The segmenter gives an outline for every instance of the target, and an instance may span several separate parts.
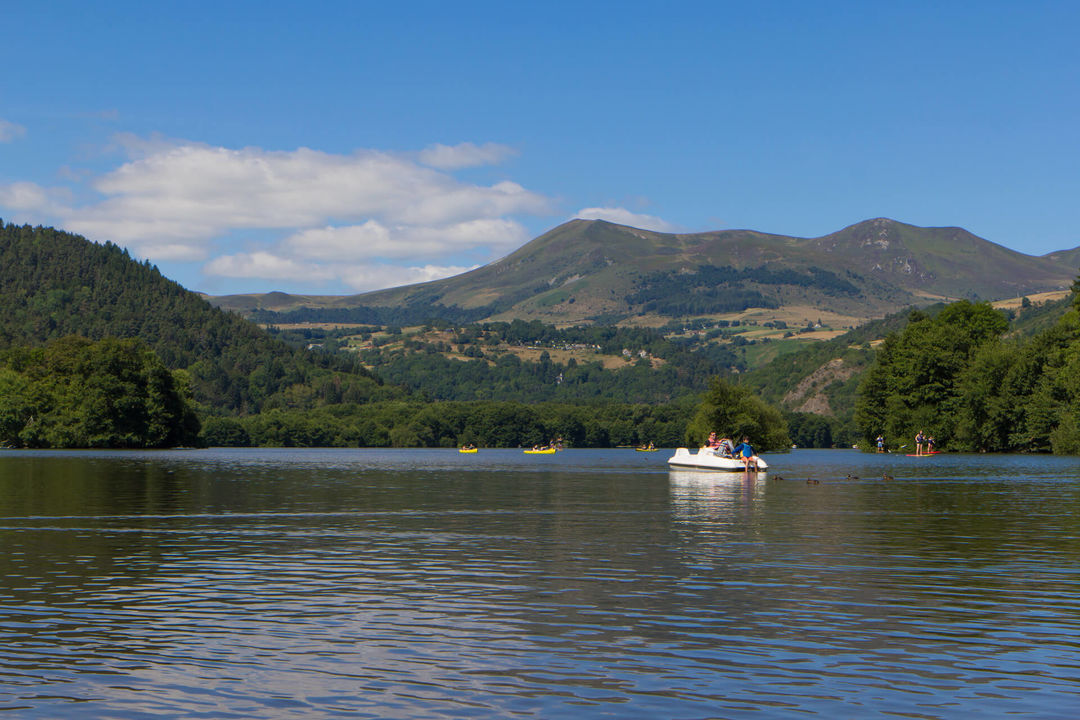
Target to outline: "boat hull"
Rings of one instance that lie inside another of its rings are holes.
[[[722,457],[713,453],[710,448],[701,448],[696,453],[692,453],[686,448],[677,448],[675,454],[667,461],[672,468],[684,468],[698,470],[712,470],[724,472],[744,472],[747,468],[741,459]],[[758,471],[765,471],[768,467],[767,462],[757,457]]]

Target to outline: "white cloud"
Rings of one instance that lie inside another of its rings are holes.
[[[208,254],[205,248],[182,243],[156,242],[154,243],[145,243],[139,246],[139,256],[146,258],[152,258],[156,261],[179,261],[183,262],[204,260]]]
[[[411,259],[430,258],[470,250],[479,246],[496,247],[507,247],[519,245],[527,238],[525,228],[515,221],[503,218],[483,218],[442,226],[385,225],[372,219],[360,225],[330,226],[303,230],[285,239],[282,246],[292,253],[305,257],[346,262],[377,258]]]
[[[505,218],[481,218],[439,227],[409,227],[404,234],[407,242],[433,245],[438,244],[453,250],[462,250],[477,246],[486,246],[503,248],[516,247],[528,240],[527,230],[519,223]]]
[[[620,207],[594,207],[580,209],[574,216],[583,219],[598,219],[641,229],[652,230],[660,232],[680,232],[679,227],[658,217],[650,215],[635,213]]]
[[[344,283],[357,292],[362,292],[436,280],[457,275],[475,268],[475,266],[443,266],[435,265],[413,266],[380,265],[355,266],[341,270],[340,278]]]
[[[419,153],[418,159],[422,164],[442,170],[447,170],[497,164],[517,153],[511,147],[489,142],[479,146],[469,142],[451,146],[437,144],[430,146]]]
[[[354,261],[364,257],[383,256],[391,253],[395,248],[390,236],[390,229],[375,220],[369,220],[361,225],[339,226],[329,226],[304,230],[286,238],[283,245],[293,252],[309,257],[327,260]]]
[[[401,156],[370,150],[340,156],[304,148],[289,152],[247,148],[239,150],[188,144],[158,149],[138,147],[149,153],[125,164],[95,181],[93,187],[107,198],[96,205],[74,209],[66,221],[69,228],[81,233],[135,245],[166,239],[195,245],[237,229],[308,229],[331,224],[376,221],[381,223],[437,226],[520,213],[547,213],[549,200],[510,181],[488,186],[464,183],[446,173],[423,167]]]
[[[53,214],[64,211],[71,196],[70,192],[65,188],[46,188],[31,182],[18,182],[0,186],[0,205],[13,210],[32,213]]]
[[[207,146],[187,141],[167,137],[159,133],[152,133],[145,137],[129,132],[119,132],[112,135],[110,144],[105,147],[104,151],[108,153],[120,151],[130,159],[142,158],[158,153],[165,152],[179,146],[192,145]]]
[[[235,278],[256,278],[296,280],[300,279],[322,281],[334,277],[333,271],[312,263],[305,263],[289,258],[281,257],[265,251],[218,256],[208,263],[205,269],[209,274]]]
[[[233,149],[154,136],[117,134],[110,149],[123,151],[127,159],[106,173],[90,176],[66,166],[57,175],[67,187],[49,188],[25,181],[0,186],[0,207],[42,214],[63,228],[100,242],[113,241],[150,260],[207,261],[202,272],[211,276],[322,281],[335,279],[352,287],[384,287],[403,276],[418,282],[458,271],[460,259],[467,254],[470,260],[522,244],[528,235],[518,216],[551,214],[553,202],[548,198],[507,179],[490,185],[464,181],[453,174],[452,169],[500,162],[514,151],[498,144],[435,145],[417,153],[394,153],[365,149],[343,155],[305,148],[282,152],[253,147]],[[380,268],[369,273],[360,264],[373,263]]]
[[[337,282],[357,292],[361,292],[445,278],[465,272],[476,266],[443,266],[431,264],[420,266],[404,266],[381,263],[368,264],[308,262],[264,251],[219,256],[208,263],[204,269],[208,274],[231,278],[303,281],[318,283]]]
[[[0,142],[10,142],[25,135],[26,131],[25,127],[9,121],[0,118]]]

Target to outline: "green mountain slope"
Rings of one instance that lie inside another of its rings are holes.
[[[833,417],[848,421],[853,417],[857,387],[875,358],[877,345],[888,335],[901,332],[909,323],[910,309],[868,323],[832,339],[816,343],[740,375],[738,382],[751,388],[768,402],[777,404],[786,410]],[[1061,299],[1030,306],[1019,310],[1003,311],[1009,319],[1007,338],[1025,341],[1057,325],[1073,305],[1073,295]],[[935,316],[948,306],[938,303],[923,309],[924,315]]]
[[[366,322],[417,322],[432,316],[459,322],[523,318],[563,324],[623,321],[647,325],[663,318],[739,313],[748,309],[797,307],[850,317],[853,325],[912,305],[952,298],[995,299],[1068,288],[1075,271],[1057,259],[1032,257],[997,245],[958,228],[923,228],[876,218],[819,238],[799,238],[742,230],[689,234],[666,234],[597,221],[573,220],[549,231],[502,259],[472,271],[443,280],[346,297],[302,297],[280,294],[212,298],[213,303],[247,313],[256,309],[290,311],[292,319],[301,319],[297,307],[328,311],[308,319]]]
[[[1071,249],[1053,252],[1042,257],[1071,269],[1074,273],[1080,270],[1080,247]]]
[[[0,349],[15,346],[37,346],[62,336],[79,335],[95,340],[110,336],[141,339],[170,369],[187,369],[195,399],[210,407],[233,412],[253,412],[267,406],[350,399],[355,401],[384,394],[377,381],[350,357],[310,352],[292,348],[241,317],[215,308],[198,295],[161,276],[154,266],[133,261],[125,251],[112,244],[98,245],[83,238],[49,228],[0,224]]]

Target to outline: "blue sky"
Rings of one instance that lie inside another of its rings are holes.
[[[9,222],[52,225],[124,246],[190,289],[219,294],[242,292],[352,293],[451,275],[496,259],[571,217],[596,217],[672,232],[743,228],[812,238],[881,215],[921,226],[959,225],[993,242],[1033,255],[1080,246],[1080,2],[395,2],[219,2],[0,3],[5,30],[0,89],[0,217]]]

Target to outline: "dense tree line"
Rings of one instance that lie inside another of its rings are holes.
[[[850,448],[861,439],[852,423],[848,422],[845,417],[827,416],[802,412],[784,412],[784,417],[787,423],[789,436],[792,444],[800,448]]]
[[[729,266],[702,265],[691,273],[672,271],[661,271],[644,276],[636,290],[625,297],[628,304],[641,307],[643,311],[675,316],[742,311],[750,307],[777,308],[780,304],[775,297],[762,293],[756,286],[778,287],[785,286],[816,290],[828,296],[858,296],[862,293],[855,284],[833,272],[815,267],[802,271],[791,269],[773,269],[765,266],[739,269]]]
[[[693,409],[693,401],[663,405],[612,403],[589,405],[558,403],[397,401],[355,405],[329,406],[308,411],[275,409],[255,415],[236,417],[209,417],[204,421],[203,441],[212,446],[379,447],[455,447],[469,442],[481,447],[528,447],[561,437],[568,447],[617,447],[652,442],[659,446],[673,447],[683,442],[688,417]]]
[[[1080,453],[1080,302],[1074,294],[1071,308],[1051,327],[1028,337],[1006,337],[1007,319],[988,305],[964,301],[949,305],[934,316],[914,310],[905,329],[886,338],[859,389],[856,417],[867,447],[880,432],[891,447],[911,446],[918,431],[934,436],[940,447],[963,451]]]
[[[541,354],[538,362],[524,362],[511,352],[488,356],[475,345],[465,347],[466,360],[445,357],[429,344],[422,349],[366,352],[361,355],[388,383],[401,384],[434,400],[471,400],[475,399],[529,402],[621,402],[662,403],[699,393],[710,377],[729,372],[730,363],[738,363],[727,348],[688,354],[679,360],[654,368],[649,359],[638,358],[619,369],[605,369],[599,361],[581,362],[571,359],[565,363],[554,362],[546,351]]]
[[[510,322],[453,323],[437,319],[422,323],[423,330],[452,331],[452,345],[476,345],[491,348],[501,343],[513,346],[535,346],[552,348],[579,345],[593,347],[602,354],[619,354],[624,348],[634,352],[645,350],[652,356],[667,359],[684,352],[697,350],[698,340],[691,338],[668,338],[669,334],[692,328],[699,330],[709,327],[726,328],[731,324],[727,321],[690,322],[674,323],[658,328],[599,325],[560,327],[537,320],[528,321],[517,319]],[[360,335],[368,338],[385,328],[388,336],[386,343],[402,335],[402,325],[393,323],[383,326],[378,325],[358,326],[329,329],[318,328],[282,329],[272,325],[269,331],[291,342],[306,345],[311,341]],[[735,330],[714,329],[707,339],[735,333]]]
[[[561,328],[537,320],[529,321],[517,319],[510,322],[492,322],[484,323],[463,330],[467,340],[470,333],[474,337],[501,341],[514,345],[534,344],[551,346],[580,344],[597,346],[602,353],[615,354],[626,348],[633,351],[646,350],[658,357],[667,357],[677,350],[666,337],[664,332],[653,328],[592,325]]]
[[[247,315],[251,321],[262,324],[336,323],[349,324],[401,325],[417,325],[440,320],[457,324],[474,323],[499,311],[494,305],[474,308],[464,308],[436,303],[419,302],[400,306],[356,306],[345,308],[300,308],[284,311],[257,309]]]
[[[355,399],[377,399],[400,395],[400,391],[384,387],[351,356],[309,352],[287,345],[241,317],[215,309],[198,295],[161,276],[156,267],[134,261],[126,251],[110,243],[99,245],[74,235],[49,228],[0,224],[0,347],[36,345],[75,333],[96,341],[107,337],[140,338],[169,368],[188,370],[192,394],[199,403],[236,412],[258,412],[262,407],[293,403],[310,388],[317,388],[309,398],[315,404],[331,400],[320,396],[337,393]]]
[[[155,354],[136,341],[107,338],[96,342],[74,336],[52,341],[44,347],[8,349],[0,354],[0,443],[14,447],[85,448],[157,448],[197,444],[201,424],[188,400],[187,373],[170,371]]]
[[[272,330],[277,336],[304,348],[316,340],[329,352],[343,349],[347,336],[356,335],[373,346],[358,353],[360,360],[389,384],[403,386],[433,400],[485,400],[531,402],[602,402],[661,403],[700,392],[711,377],[745,369],[745,364],[728,345],[702,341],[701,337],[667,338],[663,332],[654,328],[585,326],[560,328],[538,321],[513,320],[455,326],[440,320],[427,324],[417,333],[404,333],[400,327],[391,326],[376,336],[379,328]],[[538,362],[523,361],[507,347],[544,348]],[[547,350],[573,348],[586,357],[558,363]],[[625,350],[631,355],[620,368],[605,368],[602,355],[622,357]],[[428,339],[431,330],[441,331],[438,340]],[[588,359],[590,350],[596,352],[595,360]],[[663,360],[654,368],[652,359]]]

